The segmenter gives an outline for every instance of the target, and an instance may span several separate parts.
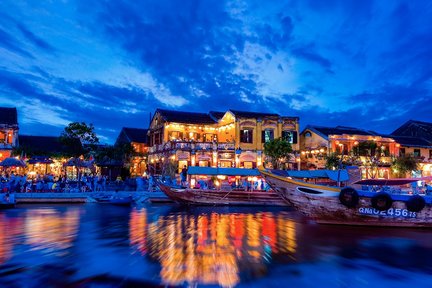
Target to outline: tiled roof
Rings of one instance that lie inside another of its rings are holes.
[[[148,130],[147,129],[135,128],[131,128],[123,127],[123,131],[131,142],[143,143],[147,143],[147,134]]]
[[[211,111],[209,112],[210,116],[211,116],[216,120],[218,121],[219,120],[223,118],[223,117],[226,113],[227,112]]]
[[[395,141],[403,146],[412,147],[417,147],[430,148],[432,147],[432,143],[429,141],[423,138],[417,137],[405,136],[387,135],[384,137],[389,137],[395,140]]]
[[[70,152],[70,147],[65,145],[61,143],[59,137],[53,136],[37,136],[23,135],[19,135],[18,138],[19,143],[19,147],[21,147],[35,155],[44,155],[48,156],[54,154],[65,153]],[[81,147],[81,142],[77,139],[76,143],[77,147]]]
[[[350,127],[340,126],[332,127],[328,127],[318,126],[308,125],[304,130],[308,129],[318,133],[327,138],[330,135],[344,135],[342,134],[351,135],[367,135],[376,136],[379,134],[373,131],[366,130]]]
[[[171,110],[157,109],[157,110],[167,122],[172,122],[190,124],[215,124],[216,122],[209,114],[205,113],[190,112],[178,111]]]
[[[252,112],[242,111],[234,110],[230,109],[229,111],[235,115],[236,117],[245,118],[254,118],[271,117],[281,117],[277,114],[273,113]]]
[[[10,108],[0,107],[0,126],[1,124],[10,125],[18,125],[17,115],[17,111],[16,108]]]
[[[409,120],[404,124],[393,132],[392,131],[391,135],[404,136],[420,137],[432,141],[432,123],[413,120]]]

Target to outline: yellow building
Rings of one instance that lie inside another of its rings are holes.
[[[409,120],[394,131],[391,135],[400,145],[400,155],[407,155],[409,154],[413,156],[418,160],[420,168],[416,176],[432,176],[432,123],[413,120]]]
[[[162,164],[166,159],[175,160],[180,170],[185,166],[230,167],[254,168],[262,164],[264,160],[263,147],[265,142],[282,136],[292,144],[294,150],[299,150],[298,137],[299,126],[297,117],[282,117],[277,114],[249,112],[230,110],[226,112],[217,112],[201,113],[177,111],[157,109],[150,124],[149,135],[149,163],[160,173]]]
[[[301,150],[301,161],[303,169],[321,169],[325,168],[326,160],[326,156],[333,152],[342,155],[344,161],[357,165],[362,167],[363,178],[390,178],[390,168],[392,157],[399,154],[400,145],[392,137],[379,135],[372,131],[349,127],[340,126],[334,127],[325,127],[308,125],[302,132],[300,136]],[[374,143],[374,151],[370,151],[360,148],[366,143]],[[374,163],[369,162],[374,161]]]
[[[115,145],[130,144],[134,151],[135,155],[131,157],[130,162],[130,170],[131,176],[142,176],[147,170],[147,166],[148,140],[148,129],[135,128],[131,128],[123,127],[118,136],[116,140]]]
[[[8,108],[0,107],[0,162],[6,158],[10,157],[12,151],[18,144],[18,130],[17,112],[16,108]]]

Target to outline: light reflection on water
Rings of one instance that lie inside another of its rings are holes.
[[[429,283],[428,276],[432,271],[432,230],[380,229],[337,226],[321,226],[304,223],[297,218],[297,214],[286,209],[256,208],[228,208],[202,207],[186,209],[173,206],[122,207],[88,204],[86,205],[26,206],[15,209],[0,211],[0,287],[63,287],[66,283],[72,287],[145,287],[161,285],[180,286],[216,286],[224,287],[245,286],[266,287],[285,284],[295,287],[315,287],[317,283],[347,287],[375,287],[379,284],[403,287],[414,281],[420,284]]]
[[[294,257],[297,245],[295,235],[296,224],[286,213],[280,212],[276,213],[270,212],[217,213],[211,212],[211,209],[206,209],[200,214],[186,213],[182,212],[160,217],[146,228],[146,210],[133,210],[131,214],[131,243],[135,244],[143,254],[148,247],[150,257],[158,261],[161,265],[160,276],[164,284],[172,285],[191,284],[217,284],[223,287],[232,287],[240,282],[240,272],[251,274],[257,277],[265,275],[266,265],[271,261],[272,253],[287,253]]]

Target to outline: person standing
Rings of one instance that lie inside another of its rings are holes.
[[[181,172],[181,186],[187,186],[187,167],[185,164]]]

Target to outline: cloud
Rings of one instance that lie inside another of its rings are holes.
[[[34,58],[34,56],[29,52],[21,48],[22,44],[20,42],[7,32],[0,28],[0,46],[1,46],[5,48],[11,52],[16,53],[22,56],[29,58]]]
[[[288,116],[301,116],[301,126],[309,124],[357,126],[378,130],[392,130],[398,124],[414,116],[431,122],[428,100],[432,90],[431,42],[432,8],[414,1],[353,1],[331,0],[325,2],[288,0],[275,2],[249,0],[169,1],[86,1],[78,0],[28,4],[7,0],[0,3],[0,10],[14,9],[15,13],[0,16],[0,104],[21,106],[22,131],[37,131],[38,127],[47,131],[61,128],[65,121],[80,121],[93,122],[104,139],[115,139],[122,126],[147,127],[149,116],[157,107],[191,111],[225,110],[230,109],[275,112]],[[22,114],[32,113],[25,109],[34,105],[38,107],[30,117]],[[47,111],[47,121],[41,111]]]
[[[42,49],[48,52],[52,53],[56,51],[56,49],[47,42],[34,34],[34,33],[27,29],[24,25],[20,24],[17,24],[17,27],[25,38],[37,47]]]

